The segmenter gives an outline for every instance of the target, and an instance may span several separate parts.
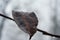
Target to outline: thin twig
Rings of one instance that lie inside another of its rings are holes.
[[[2,14],[0,14],[0,16],[2,16],[3,17],[14,21],[15,20],[11,18]]]
[[[42,30],[38,29],[37,28],[38,31],[43,33],[44,35],[48,35],[48,36],[60,38],[60,35],[55,35]]]
[[[42,30],[38,29],[36,30],[40,32],[41,32],[45,35],[49,35],[48,36],[60,38],[60,35],[57,35],[51,34]],[[0,16],[1,16],[8,19],[15,21],[15,20],[9,17],[2,14],[0,14]]]

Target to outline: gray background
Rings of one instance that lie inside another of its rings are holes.
[[[45,18],[46,20],[41,19],[43,20],[43,22],[41,22],[41,26],[39,25],[38,28],[53,34],[57,34],[60,35],[60,0],[39,0],[41,3],[40,3],[40,12],[38,6],[37,5],[38,13],[41,13],[42,15],[41,18]],[[16,23],[8,19],[6,19],[0,16],[0,40],[28,40],[29,39],[29,35],[25,33],[22,30],[19,29],[15,23]],[[9,5],[10,1],[12,1],[12,0],[0,0],[0,13],[4,14],[5,15],[9,16],[9,17],[13,17],[11,16],[12,14],[7,12],[7,13],[5,11],[7,7]],[[33,36],[32,40],[60,40],[59,38],[55,38],[55,37],[50,37],[51,36],[43,35],[42,33],[38,32]],[[8,8],[8,11],[10,8]],[[38,1],[36,1],[38,3]],[[39,15],[38,17],[40,17]],[[46,16],[44,17],[44,16]],[[50,19],[52,19],[50,20]],[[47,19],[46,18],[47,18]]]

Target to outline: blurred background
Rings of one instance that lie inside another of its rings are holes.
[[[43,15],[47,16],[49,18],[47,15],[48,14],[49,15],[53,14],[51,19],[53,20],[47,20],[47,21],[52,23],[52,25],[49,25],[38,27],[39,28],[50,33],[60,35],[60,0],[40,0],[41,4],[40,2],[42,8],[44,5],[44,8],[39,10],[43,10],[39,12],[43,13]],[[28,40],[29,39],[29,35],[25,33],[17,27],[16,23],[15,22],[8,19],[4,18],[0,16],[0,40]],[[43,33],[37,32],[36,33],[31,40],[60,40],[60,38],[51,37],[46,35],[41,34]],[[8,15],[5,11],[5,10],[7,6],[10,2],[11,1],[13,0],[0,0],[0,13],[4,14],[5,15],[10,17],[12,14],[9,13]],[[46,15],[44,14],[47,13]],[[47,9],[48,7],[48,11]],[[48,5],[47,6],[47,4],[48,4]],[[39,17],[39,16],[38,15],[38,17]],[[48,23],[47,22],[47,24],[48,24]],[[42,25],[42,24],[41,23],[41,25]],[[44,25],[45,25],[45,24],[44,23]]]

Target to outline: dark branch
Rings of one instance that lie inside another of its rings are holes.
[[[36,30],[40,32],[41,32],[45,35],[49,35],[48,36],[60,38],[60,36],[58,35],[51,34],[42,30],[38,29]],[[0,14],[0,16],[1,16],[8,19],[15,21],[15,20],[9,17],[2,14]]]
[[[2,16],[3,17],[14,21],[15,20],[11,18],[2,14],[0,14],[0,16]]]
[[[48,36],[60,38],[60,35],[57,35],[51,34],[42,30],[38,29],[37,28],[38,31],[43,33],[44,35],[48,35]]]

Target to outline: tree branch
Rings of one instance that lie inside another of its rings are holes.
[[[11,18],[2,14],[0,14],[0,16],[2,16],[3,17],[14,21],[15,20]]]
[[[51,34],[42,30],[38,29],[36,30],[40,32],[41,32],[45,35],[49,35],[48,36],[60,38],[60,35],[57,35]],[[15,20],[9,17],[2,14],[0,14],[0,16],[1,16],[8,19],[15,21]]]
[[[40,32],[41,32],[45,35],[49,35],[48,36],[60,38],[60,35],[55,35],[42,30],[38,29],[36,30]]]

